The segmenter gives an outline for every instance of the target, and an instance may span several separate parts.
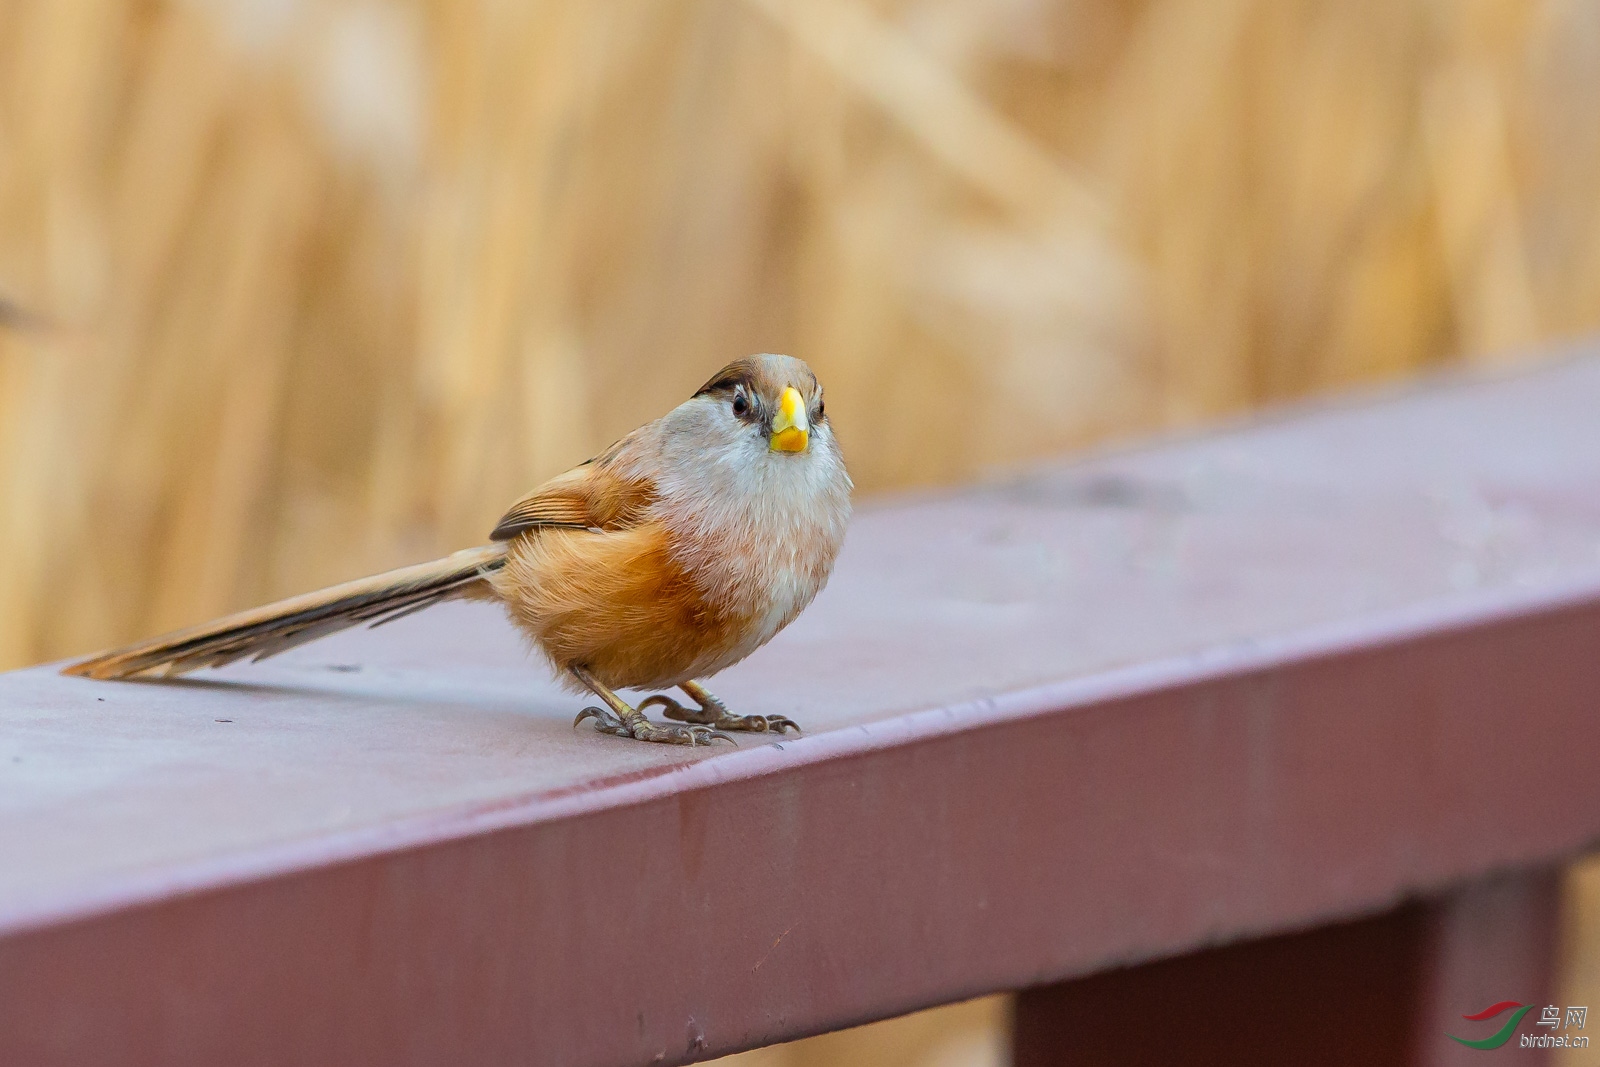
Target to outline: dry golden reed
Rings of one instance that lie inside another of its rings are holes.
[[[686,395],[716,365],[751,350],[788,350],[813,362],[863,487],[959,479],[990,464],[1401,371],[1459,355],[1492,358],[1543,337],[1589,329],[1600,312],[1600,126],[1588,118],[1600,81],[1596,6],[1555,0],[1013,0],[870,3],[841,0],[413,0],[13,0],[0,6],[0,293],[49,321],[0,331],[0,666],[71,654],[477,541],[516,494]]]

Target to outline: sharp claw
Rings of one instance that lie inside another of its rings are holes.
[[[786,730],[792,728],[798,734],[803,732],[797,723],[785,716],[754,716],[747,716],[742,719],[743,728],[755,732],[766,732],[784,734]]]
[[[591,706],[583,709],[574,720],[573,727],[575,728],[587,718],[595,719],[597,732],[620,736],[627,736],[631,733],[625,723],[618,717],[607,709]]]
[[[694,724],[672,727],[653,727],[646,721],[641,724],[651,736],[641,737],[622,719],[606,708],[588,705],[579,712],[573,722],[574,729],[586,719],[594,718],[597,732],[646,740],[675,742],[693,747],[711,744],[720,739],[738,747],[737,739],[728,733],[703,724]],[[799,727],[785,717],[748,716],[737,721],[744,730],[761,730],[782,733],[784,728],[791,726],[799,733]],[[639,711],[650,705],[660,705],[668,709],[666,713],[669,718],[689,715],[691,711],[669,697],[655,694],[638,704]]]

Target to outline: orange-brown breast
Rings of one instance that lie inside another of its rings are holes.
[[[532,528],[512,541],[505,567],[491,578],[495,590],[519,625],[530,635],[564,677],[569,666],[582,665],[611,688],[663,688],[713,671],[741,641],[744,619],[707,601],[674,558],[667,531],[655,522],[624,530],[608,531],[555,528]]]

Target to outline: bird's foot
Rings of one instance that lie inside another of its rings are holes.
[[[702,725],[720,731],[729,731],[783,734],[787,729],[792,729],[798,734],[802,732],[798,724],[786,716],[734,715],[717,698],[691,683],[683,688],[702,705],[699,709],[689,709],[668,696],[661,694],[653,695],[640,702],[639,709],[660,704],[666,717],[680,722]]]
[[[595,718],[598,732],[649,742],[692,746],[707,745],[718,739],[735,743],[731,736],[707,725],[678,725],[653,723],[639,710],[631,710],[630,714],[620,715],[608,708],[590,706],[583,709],[574,720],[574,728],[588,718]]]

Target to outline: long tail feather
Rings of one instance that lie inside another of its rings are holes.
[[[506,545],[498,543],[457,552],[445,558],[325,588],[100,654],[64,668],[62,673],[99,679],[121,679],[160,669],[163,674],[178,674],[201,667],[219,666],[250,655],[258,661],[308,641],[363,623],[378,625],[445,600],[473,593],[473,587],[504,565]]]

